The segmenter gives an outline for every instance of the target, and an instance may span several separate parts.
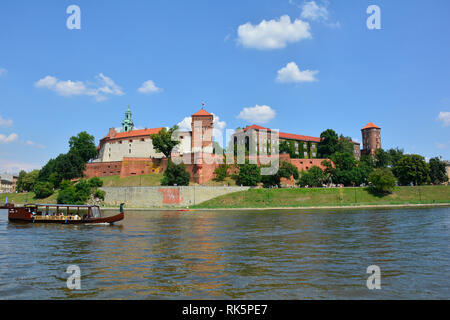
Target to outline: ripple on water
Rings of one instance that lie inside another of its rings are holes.
[[[0,210],[0,297],[7,299],[131,299],[189,298],[196,299],[326,299],[347,298],[351,299],[394,298],[410,299],[449,298],[450,279],[444,276],[449,270],[450,261],[449,242],[450,208],[428,209],[368,210],[331,211],[195,212],[184,213],[164,211],[130,212],[120,226],[19,225],[7,222],[7,211]],[[372,264],[380,265],[382,273],[382,290],[375,292],[368,290],[365,285],[368,275],[365,270]],[[79,292],[66,289],[67,266],[77,264],[81,268],[82,288]]]

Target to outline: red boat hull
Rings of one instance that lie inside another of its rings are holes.
[[[90,217],[85,219],[81,219],[77,220],[70,218],[51,217],[33,216],[27,208],[15,207],[8,207],[8,220],[12,222],[29,223],[64,224],[100,224],[107,223],[111,224],[120,221],[124,219],[124,213],[122,212],[118,214],[113,216],[96,218]]]

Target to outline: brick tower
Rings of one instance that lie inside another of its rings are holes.
[[[376,150],[381,149],[382,145],[381,144],[381,128],[371,122],[362,129],[363,149],[361,153],[364,155],[374,155],[376,151]]]
[[[202,109],[196,113],[192,115],[192,153],[198,152],[213,153],[213,140],[212,142],[213,134],[213,115]]]

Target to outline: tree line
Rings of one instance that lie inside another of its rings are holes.
[[[28,173],[21,171],[18,176],[17,187],[17,192],[35,192],[35,199],[43,199],[51,196],[55,191],[59,189],[57,202],[61,204],[83,204],[92,196],[100,199],[104,198],[104,192],[97,189],[103,185],[102,180],[96,177],[88,180],[82,179],[84,174],[86,163],[97,156],[97,150],[95,144],[95,138],[84,131],[69,139],[69,151],[54,158],[49,160],[40,170],[34,170]]]

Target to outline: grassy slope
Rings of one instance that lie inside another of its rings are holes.
[[[8,197],[8,202],[13,203],[19,204],[30,203],[38,203],[51,204],[56,203],[57,195],[58,193],[56,192],[52,195],[49,197],[45,199],[34,199],[35,194],[32,191],[28,193],[6,194],[0,194],[0,204],[4,204],[5,202],[5,198]]]
[[[195,206],[197,208],[250,208],[273,207],[299,207],[332,206],[371,205],[394,204],[445,203],[450,203],[450,186],[424,186],[420,187],[397,187],[393,194],[382,197],[376,196],[372,194],[365,188],[344,188],[322,189],[251,189],[246,191],[229,194],[212,199]]]
[[[160,186],[160,181],[164,175],[161,173],[156,173],[154,174],[143,175],[137,176],[133,176],[122,178],[121,179],[119,175],[103,177],[99,178],[104,182],[103,187],[119,187],[132,186],[130,187],[137,186]]]

